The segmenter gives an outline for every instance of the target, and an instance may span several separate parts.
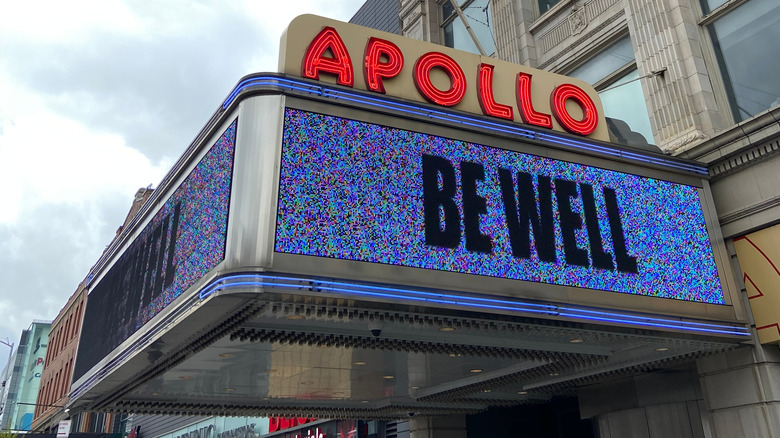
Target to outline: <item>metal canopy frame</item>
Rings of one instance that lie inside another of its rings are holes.
[[[707,169],[695,162],[466,114],[276,74],[256,74],[242,79],[132,222],[96,265],[93,282],[123,253],[136,232],[157,211],[214,136],[237,117],[239,121],[235,179],[240,187],[232,193],[226,259],[72,385],[70,411],[88,410],[190,415],[263,415],[328,418],[408,418],[408,414],[433,415],[479,412],[493,406],[544,402],[554,396],[574,394],[578,386],[627,375],[688,364],[697,357],[736,348],[751,339],[733,283],[723,262],[725,249],[715,247],[728,304],[723,306],[603,292],[602,298],[589,302],[575,288],[524,283],[517,294],[498,295],[481,292],[508,281],[459,274],[436,288],[424,285],[421,270],[407,268],[394,284],[378,281],[380,269],[363,262],[340,262],[269,252],[273,238],[273,219],[262,215],[275,211],[276,197],[257,200],[254,192],[274,187],[279,165],[274,150],[259,152],[256,144],[279,144],[283,108],[295,107],[408,126],[437,135],[452,134],[470,140],[496,139],[533,153],[595,165],[696,186],[708,200]],[[378,337],[370,332],[377,324],[382,328]],[[710,224],[715,214],[704,205]],[[242,162],[263,163],[260,170]]]

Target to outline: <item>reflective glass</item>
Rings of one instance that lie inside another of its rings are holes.
[[[605,116],[625,121],[633,131],[642,134],[648,143],[654,143],[652,131],[638,72],[636,69],[621,77],[615,82],[610,83],[603,91],[598,91],[603,105]],[[591,84],[595,84],[635,60],[630,37],[625,37],[598,54],[576,69],[568,74],[568,76],[579,78]]]
[[[540,14],[543,14],[554,6],[562,0],[539,0],[539,8]]]
[[[463,12],[486,54],[490,55],[495,52],[495,48],[490,20],[489,0],[476,0],[461,8]],[[441,6],[445,17],[453,16],[454,18],[444,27],[445,45],[447,46],[477,54],[480,53],[473,41],[466,28],[448,1]]]
[[[701,0],[703,10],[705,14],[710,12],[720,6],[726,3],[729,0]]]
[[[573,71],[568,74],[568,76],[576,77],[589,83],[594,84],[624,66],[631,62],[635,59],[629,36],[620,40],[601,52]]]
[[[622,77],[617,83],[613,84],[605,91],[599,93],[604,109],[605,116],[611,118],[623,120],[628,124],[632,131],[640,133],[644,136],[648,143],[653,143],[653,136],[649,118],[642,91],[638,70],[635,70]]]
[[[709,27],[714,43],[732,110],[738,122],[780,104],[780,82],[777,77],[780,66],[778,43],[780,39],[780,3],[776,0],[751,0],[719,19]]]

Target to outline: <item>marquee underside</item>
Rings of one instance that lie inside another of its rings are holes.
[[[681,366],[700,356],[738,347],[741,336],[694,332],[686,334],[626,325],[622,329],[558,318],[544,320],[506,311],[465,311],[454,306],[439,308],[400,302],[393,304],[313,292],[301,278],[296,287],[249,282],[246,275],[240,280],[214,280],[210,295],[202,305],[178,317],[178,324],[167,324],[156,341],[136,351],[115,373],[79,397],[81,409],[179,415],[264,415],[325,418],[406,418],[410,415],[440,415],[483,411],[489,407],[543,402],[555,396],[575,395],[577,387],[636,373]],[[199,326],[218,310],[225,315],[194,332],[189,327]],[[698,321],[699,327],[724,328],[721,324]],[[369,329],[382,328],[376,337]]]

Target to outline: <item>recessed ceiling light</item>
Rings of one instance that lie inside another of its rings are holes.
[[[158,392],[152,392],[151,395],[154,396],[158,396],[161,394]]]
[[[569,342],[572,343],[582,343],[583,341],[583,339],[575,338],[577,339],[570,339]]]
[[[232,392],[236,390],[237,389],[232,387],[231,387],[224,388],[224,391],[227,392]]]
[[[478,373],[483,372],[483,369],[480,369],[476,368],[474,369],[470,369],[469,372],[472,373]]]
[[[559,376],[560,374],[556,372],[553,372],[548,375],[555,377],[553,376]]]
[[[357,361],[352,363],[354,364],[352,365],[359,366],[363,366],[367,364],[367,362],[363,361]]]
[[[655,351],[660,352],[670,351],[668,347],[658,347],[660,348],[656,348]]]
[[[222,354],[217,355],[222,358],[230,358],[234,357],[234,354],[230,353],[220,353]]]
[[[381,377],[384,379],[393,379],[396,377],[392,375],[385,375]]]
[[[411,386],[410,389],[415,390],[420,389],[420,386]]]
[[[370,401],[366,400],[362,400],[361,403],[367,403]]]
[[[455,331],[455,328],[453,327],[443,327],[439,329],[439,331],[446,332],[451,332]]]
[[[529,393],[526,391],[518,391],[517,394],[520,395],[526,395]]]
[[[449,357],[461,357],[462,355],[463,354],[451,353],[450,352]]]
[[[295,315],[290,315],[286,316],[286,319],[291,320],[299,320],[304,319],[304,317],[303,315],[293,314]]]
[[[486,390],[481,391],[484,393],[490,393],[491,391],[490,389],[486,389]]]

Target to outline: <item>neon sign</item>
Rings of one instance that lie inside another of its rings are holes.
[[[548,129],[553,129],[607,141],[609,139],[597,93],[587,84],[579,80],[494,59],[487,63],[483,57],[419,41],[383,33],[353,25],[313,16],[300,16],[292,22],[283,38],[280,63],[281,72],[307,78],[433,104]]]

